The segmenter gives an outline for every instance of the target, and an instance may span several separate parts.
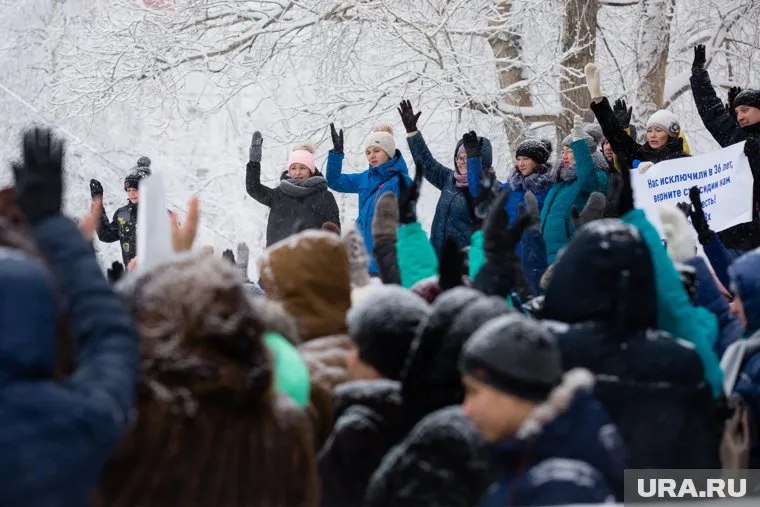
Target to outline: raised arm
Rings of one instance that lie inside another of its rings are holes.
[[[578,180],[581,190],[589,195],[593,192],[601,190],[606,192],[606,188],[599,188],[606,186],[606,176],[599,172],[595,168],[590,149],[584,137],[582,126],[582,120],[577,115],[574,120],[573,133],[573,140],[570,146],[574,156]],[[603,178],[605,181],[599,181]]]
[[[326,178],[329,188],[342,193],[358,193],[358,186],[357,182],[359,175],[356,174],[348,175],[342,173],[342,168],[344,156],[343,149],[343,129],[337,132],[332,122],[330,125],[333,144],[333,148],[328,154],[326,174]]]
[[[691,89],[698,112],[705,126],[717,142],[723,147],[731,145],[746,139],[746,136],[737,122],[726,110],[723,103],[717,95],[713,87],[708,73],[704,66],[706,62],[705,45],[699,45],[694,48],[695,57],[692,66],[692,74],[690,78]]]
[[[421,133],[417,127],[417,122],[422,112],[414,113],[411,103],[406,99],[400,103],[398,110],[407,133],[407,140],[415,165],[424,167],[425,178],[434,186],[440,190],[444,187],[448,179],[453,176],[454,171],[439,163],[434,157],[427,146],[425,141]]]
[[[252,136],[252,140],[249,150],[249,161],[246,167],[246,192],[253,198],[260,203],[266,206],[271,207],[274,191],[261,183],[260,179],[263,137],[259,131],[255,131]]]

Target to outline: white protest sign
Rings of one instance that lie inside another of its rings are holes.
[[[143,178],[140,183],[140,200],[138,208],[137,231],[137,244],[138,272],[146,272],[154,267],[171,259],[174,254],[172,243],[170,219],[167,212],[165,192],[161,175],[155,172],[150,176]]]
[[[752,220],[753,194],[753,178],[748,159],[744,153],[744,141],[717,151],[698,156],[675,159],[661,162],[652,166],[642,174],[639,170],[631,170],[631,180],[636,208],[641,208],[660,233],[661,227],[658,209],[663,206],[675,207],[678,202],[690,203],[689,189],[695,185],[699,188],[705,216],[712,230],[717,232]]]

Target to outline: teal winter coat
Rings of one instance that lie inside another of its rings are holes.
[[[563,181],[556,170],[556,181],[550,190],[544,202],[541,212],[541,230],[546,246],[549,265],[554,262],[559,251],[567,244],[574,234],[571,215],[573,205],[582,210],[591,193],[596,192],[606,193],[608,180],[607,164],[602,155],[596,151],[593,156],[585,139],[580,139],[569,144],[574,154],[577,177],[568,181]]]

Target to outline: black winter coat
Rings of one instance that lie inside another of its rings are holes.
[[[404,437],[408,428],[403,422],[399,382],[379,380],[349,382],[338,387],[335,394],[334,407],[336,424],[330,436],[318,454],[318,464],[322,485],[322,504],[326,507],[355,507],[361,502],[370,478],[388,450]]]
[[[281,175],[279,187],[272,189],[265,186],[260,182],[260,163],[248,162],[246,173],[246,189],[249,195],[262,204],[271,208],[267,226],[267,247],[298,232],[309,229],[320,229],[325,222],[331,222],[340,227],[339,211],[334,195],[327,189],[327,184],[322,175],[317,171],[314,176],[295,185],[288,177],[286,171]]]
[[[485,442],[458,406],[452,406],[434,412],[418,423],[405,439],[388,453],[371,479],[363,504],[367,507],[469,507],[478,503],[494,477],[490,462],[490,453]]]
[[[109,223],[104,208],[101,209],[100,217],[96,229],[97,234],[100,241],[108,243],[119,241],[121,248],[122,256],[125,268],[136,255],[136,234],[137,212],[137,204],[128,203],[127,205],[120,208],[114,213],[112,221]]]
[[[721,147],[726,147],[746,140],[751,137],[760,142],[760,123],[743,128],[737,122],[725,109],[723,102],[718,97],[711,83],[707,70],[701,69],[693,72],[690,79],[693,96],[699,113],[704,125]],[[738,225],[719,233],[719,237],[726,247],[746,251],[760,246],[760,182],[758,178],[760,174],[760,161],[757,157],[749,162],[755,179],[753,191],[753,222]]]
[[[628,168],[632,167],[634,160],[645,161],[656,163],[668,160],[690,156],[683,150],[683,138],[671,138],[663,147],[656,149],[651,148],[648,143],[639,144],[620,126],[609,103],[605,96],[600,103],[591,102],[591,108],[600,124],[605,137],[610,144],[620,164]]]

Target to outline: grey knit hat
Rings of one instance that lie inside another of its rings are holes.
[[[563,374],[560,352],[552,334],[539,323],[521,315],[515,313],[493,319],[482,326],[472,335],[465,345],[460,360],[460,370],[501,391],[523,399],[534,401],[542,401],[548,396],[552,389],[560,383]]]

